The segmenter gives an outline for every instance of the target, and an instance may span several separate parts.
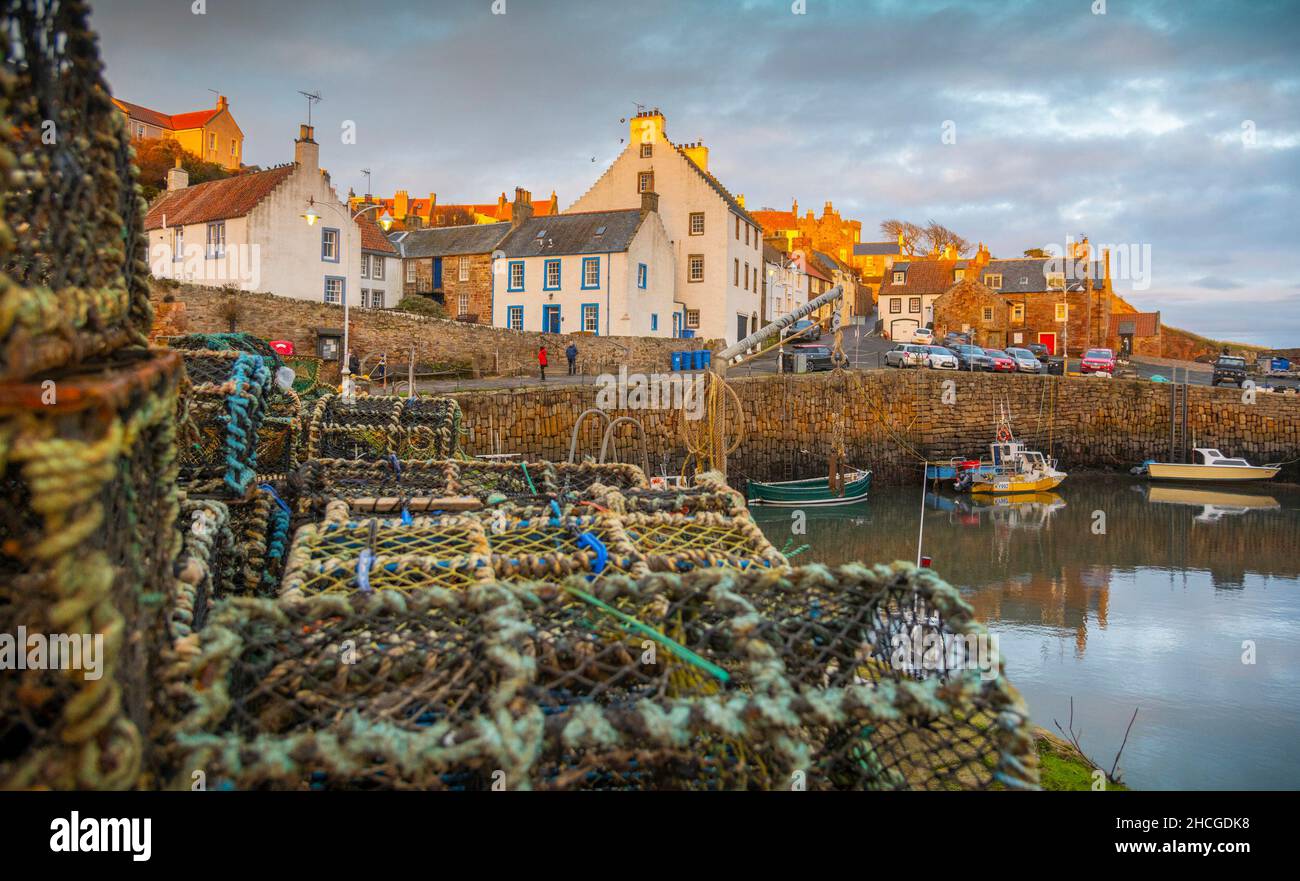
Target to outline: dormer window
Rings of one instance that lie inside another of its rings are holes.
[[[595,231],[595,236],[600,237],[604,235],[607,229],[607,226],[599,226]]]
[[[905,272],[901,271],[895,271],[893,274],[893,279],[892,283],[897,285],[905,283]]]
[[[984,278],[984,283],[987,287],[995,289],[1001,288],[1003,278],[1001,274],[986,274]]]
[[[1047,273],[1047,285],[1049,290],[1064,290],[1065,286],[1065,277],[1063,273]]]

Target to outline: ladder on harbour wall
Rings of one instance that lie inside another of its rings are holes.
[[[1170,391],[1170,418],[1169,463],[1183,463],[1188,461],[1188,380],[1187,369],[1183,367],[1183,382],[1178,382],[1178,368],[1174,368]]]

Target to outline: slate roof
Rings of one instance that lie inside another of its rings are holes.
[[[991,260],[980,272],[980,281],[984,280],[989,274],[1002,274],[1002,285],[995,289],[1001,293],[1034,293],[1052,291],[1047,282],[1048,265],[1054,258],[1017,258]],[[1055,264],[1066,271],[1067,285],[1079,282],[1082,278],[1072,261],[1061,260]],[[1091,264],[1088,274],[1099,287],[1104,277],[1104,265],[1100,260]]]
[[[640,208],[573,213],[531,218],[521,224],[502,241],[499,247],[506,257],[529,257],[543,255],[561,255],[588,254],[626,251],[643,222]]]
[[[264,171],[241,174],[228,178],[201,183],[180,190],[165,192],[149,207],[145,220],[145,230],[161,228],[165,219],[168,226],[186,225],[245,216],[297,168],[291,163]]]
[[[857,256],[881,256],[900,255],[902,251],[896,240],[891,242],[860,242],[854,245],[853,254]]]
[[[473,254],[484,254],[493,252],[510,231],[510,223],[494,223],[415,229],[395,238],[401,257],[409,258],[440,257]]]

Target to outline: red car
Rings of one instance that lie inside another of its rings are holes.
[[[990,361],[989,366],[985,369],[995,372],[1016,372],[1017,368],[1016,362],[1009,354],[1003,351],[985,348],[984,353]]]
[[[1115,359],[1113,351],[1107,348],[1088,349],[1081,360],[1080,371],[1083,374],[1104,373],[1113,376],[1115,368]]]

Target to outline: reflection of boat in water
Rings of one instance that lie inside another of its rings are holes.
[[[791,507],[848,505],[864,500],[868,495],[872,474],[869,470],[853,470],[842,474],[842,486],[838,491],[831,489],[828,477],[819,477],[801,480],[774,482],[749,481],[747,489],[749,505],[769,505]]]
[[[1280,470],[1279,465],[1252,466],[1245,459],[1224,456],[1219,450],[1210,448],[1194,448],[1194,463],[1163,463],[1152,461],[1143,463],[1146,475],[1152,480],[1234,482],[1265,480],[1275,477]]]
[[[1195,518],[1199,522],[1215,522],[1226,516],[1241,515],[1252,511],[1281,509],[1281,503],[1271,495],[1241,491],[1232,492],[1199,488],[1162,485],[1148,485],[1145,490],[1149,502],[1202,507],[1202,512]]]
[[[952,500],[956,509],[971,518],[965,522],[982,523],[982,515],[987,515],[990,520],[1021,528],[1039,528],[1044,525],[1053,513],[1066,505],[1064,498],[1054,492],[1039,492],[1010,495],[973,495]]]

